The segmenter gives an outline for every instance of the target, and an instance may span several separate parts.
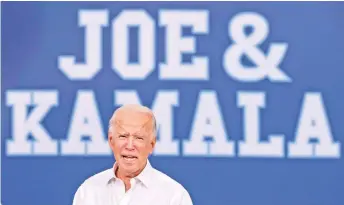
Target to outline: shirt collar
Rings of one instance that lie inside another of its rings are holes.
[[[144,184],[147,188],[150,186],[151,186],[152,182],[153,179],[151,175],[153,170],[153,168],[150,163],[148,159],[145,167],[139,175],[135,177],[134,178],[138,180]],[[115,161],[113,168],[111,170],[111,178],[106,182],[109,183],[112,179],[116,180],[119,179],[115,174],[115,172],[118,167],[118,163],[116,162]]]

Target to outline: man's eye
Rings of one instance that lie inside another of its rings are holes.
[[[119,138],[125,138],[127,136],[123,135],[119,135]]]
[[[143,137],[138,137],[140,136],[136,137],[136,139],[143,140]]]

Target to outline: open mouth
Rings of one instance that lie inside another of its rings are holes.
[[[121,157],[127,161],[132,161],[137,159],[137,157],[132,155],[121,155]]]

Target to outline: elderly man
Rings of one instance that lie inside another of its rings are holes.
[[[113,167],[88,178],[78,189],[74,197],[73,205],[170,205],[192,205],[192,201],[190,196],[186,189],[180,184],[168,176],[152,167],[147,157],[153,152],[156,141],[156,123],[155,118],[151,110],[141,105],[125,105],[115,111],[109,123],[108,140],[116,161]]]

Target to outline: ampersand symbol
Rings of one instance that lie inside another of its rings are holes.
[[[278,67],[285,55],[288,45],[285,43],[272,43],[266,56],[261,49],[258,47],[266,38],[269,32],[268,22],[261,16],[259,14],[246,12],[248,13],[242,13],[238,15],[230,22],[228,31],[234,42],[234,44],[227,48],[224,54],[224,62],[223,60],[224,67],[228,74],[234,78],[242,81],[255,82],[262,80],[267,77],[270,81],[289,82],[292,80]],[[250,68],[246,66],[242,65],[240,58],[245,55],[256,64],[256,67]],[[248,26],[252,26],[253,30],[250,35],[245,34],[245,28]]]

